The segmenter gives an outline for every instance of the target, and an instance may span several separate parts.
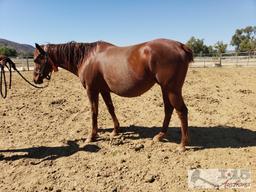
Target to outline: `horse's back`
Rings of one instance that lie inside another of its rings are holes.
[[[180,42],[164,39],[158,39],[151,41],[131,46],[121,47],[110,45],[104,48],[104,50],[97,53],[96,59],[103,78],[107,85],[109,90],[119,95],[131,97],[141,95],[153,86],[156,81],[160,84],[165,84],[174,79],[173,81],[178,81],[183,83],[186,73],[189,61],[186,59],[187,55],[186,51],[190,51]]]

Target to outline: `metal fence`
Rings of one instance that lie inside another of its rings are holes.
[[[22,58],[16,57],[18,58],[11,58],[11,60],[15,63],[17,68],[22,71],[29,71],[34,69],[34,61],[32,57],[28,57]]]
[[[249,52],[232,52],[220,54],[219,56],[213,55],[194,56],[194,63],[191,64],[191,67],[235,67],[233,66],[239,67],[243,67],[256,66],[256,51],[253,51]]]
[[[224,53],[218,56],[214,55],[207,55],[195,56],[194,58],[194,62],[190,64],[190,67],[245,67],[256,66],[256,51],[251,51],[253,52],[234,52]],[[25,58],[11,58],[19,69],[22,70],[33,70],[34,66],[34,63],[33,58],[29,57]]]

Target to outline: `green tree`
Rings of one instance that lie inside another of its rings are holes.
[[[246,27],[241,29],[237,29],[235,33],[232,37],[231,42],[230,44],[234,46],[235,46],[236,51],[248,51],[256,49],[256,26],[248,26]]]
[[[217,41],[217,42],[214,46],[214,47],[216,51],[216,53],[221,54],[221,53],[225,53],[227,48],[227,44],[224,44],[223,41]]]
[[[214,47],[210,45],[211,46],[208,46],[209,55],[216,56],[217,54],[217,50],[214,48],[216,47]]]
[[[0,47],[0,55],[4,55],[8,57],[16,57],[17,55],[17,51],[14,49],[6,47]]]
[[[33,52],[20,52],[19,55],[21,57],[33,57]]]
[[[193,36],[194,37],[192,37],[187,41],[186,45],[190,48],[191,48],[194,54],[196,55],[209,54],[209,50],[207,46],[204,44],[204,40],[202,39],[198,39]]]

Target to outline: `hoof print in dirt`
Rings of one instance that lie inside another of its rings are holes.
[[[123,145],[125,143],[124,140],[124,138],[122,137],[117,137],[110,140],[110,142],[111,145],[118,145],[116,146]]]
[[[148,183],[152,183],[156,180],[160,178],[159,177],[158,175],[149,175],[145,178],[145,182]]]
[[[65,99],[56,99],[58,100],[54,100],[50,102],[50,105],[53,106],[59,106],[64,105],[64,102],[65,104],[67,100]]]
[[[118,192],[117,187],[114,187],[112,190],[112,192],[117,192],[117,190]]]
[[[144,145],[142,144],[137,144],[131,148],[135,150],[135,151],[139,151],[143,149],[144,149]]]
[[[120,163],[125,163],[127,161],[124,159],[120,159]]]

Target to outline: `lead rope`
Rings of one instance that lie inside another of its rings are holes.
[[[5,74],[4,67],[3,65],[0,65],[1,66],[1,70],[0,77],[1,75],[0,80],[0,93],[3,98],[6,98],[7,96],[7,85],[6,78]],[[4,91],[3,88],[3,81],[4,83]]]
[[[0,63],[1,68],[0,79],[0,92],[1,96],[5,99],[7,96],[7,85],[5,73],[4,67],[6,66],[10,74],[9,79],[9,89],[11,89],[12,79],[12,67],[22,78],[22,79],[35,88],[41,89],[44,88],[48,87],[48,85],[41,87],[42,86],[37,86],[33,84],[24,77],[16,67],[15,63],[13,62],[8,58],[7,57],[7,61],[1,65]],[[8,62],[9,63],[9,67],[5,64]],[[4,84],[4,91],[3,88],[3,82]]]
[[[48,87],[48,85],[41,87],[40,85],[40,87],[33,84],[24,77],[16,68],[14,70],[22,77],[24,81],[25,81],[29,84],[35,88],[41,89],[44,88]]]

